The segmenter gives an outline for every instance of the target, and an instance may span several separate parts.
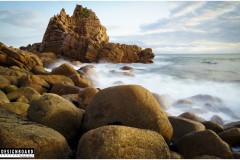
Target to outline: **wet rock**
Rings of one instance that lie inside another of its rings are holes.
[[[24,103],[20,102],[14,102],[10,103],[0,104],[0,108],[3,109],[14,112],[15,113],[25,117],[27,116],[27,111],[29,107],[29,104]]]
[[[233,157],[232,156],[231,150],[228,145],[228,144],[223,141],[216,133],[210,130],[206,130],[202,131],[199,131],[187,134],[177,143],[178,150],[179,148],[179,153],[185,158],[192,158],[203,155],[209,155],[217,157],[224,159],[228,159]]]
[[[239,147],[240,143],[240,128],[233,128],[229,129],[218,134],[221,139],[222,139],[230,145],[232,146],[234,145],[238,145]]]
[[[196,106],[200,107],[199,108],[197,112],[198,112],[202,110],[204,109],[212,112],[219,113],[217,112],[222,112],[234,118],[238,118],[239,119],[238,115],[233,112],[232,110],[227,107],[226,106],[221,98],[212,96],[210,95],[204,95],[200,94],[195,96],[194,96],[184,99],[180,100],[175,103],[174,104],[175,107],[183,107],[193,110]],[[200,108],[201,110],[199,110]],[[194,105],[194,108],[193,107]]]
[[[43,63],[43,67],[46,68],[50,68],[52,69],[54,65],[55,65],[58,60],[57,54],[56,56],[54,53],[48,52],[44,52],[42,53],[38,53],[39,58],[40,58]]]
[[[205,121],[201,123],[205,126],[205,128],[213,131],[218,134],[218,133],[223,131],[223,127],[214,122],[210,121]]]
[[[154,98],[155,97],[159,104],[161,108],[165,110],[170,109],[172,104],[174,100],[169,96],[167,95],[160,95],[156,93],[153,93]]]
[[[1,104],[10,103],[9,99],[8,98],[5,93],[0,90],[0,106]]]
[[[32,69],[32,73],[36,74],[37,75],[46,75],[51,74],[49,72],[45,70],[42,66],[34,66]]]
[[[70,64],[66,63],[65,63],[61,65],[60,66],[53,69],[51,73],[53,75],[59,75],[70,76],[75,74],[79,74],[78,73]]]
[[[81,138],[79,142],[77,154],[77,158],[92,159],[96,159],[94,158],[101,159],[139,159],[143,158],[152,159],[161,159],[170,158],[170,152],[168,147],[165,141],[161,135],[153,131],[123,126],[105,126],[92,130],[84,134]]]
[[[78,99],[79,107],[85,110],[95,94],[99,92],[99,90],[95,88],[87,88],[80,90],[80,91],[78,95]]]
[[[187,119],[179,117],[169,116],[171,117],[168,117],[171,124],[173,128],[173,136],[172,141],[175,143],[182,139],[183,136],[189,133],[197,131],[205,130],[204,124],[203,126],[201,123],[197,122]]]
[[[28,100],[29,101],[30,101],[37,98],[41,96],[37,91],[32,88],[28,87],[22,87],[20,88],[15,91],[11,92],[7,94],[8,99],[12,102],[16,100],[22,96],[25,96]]]
[[[146,89],[140,86],[136,85],[121,85],[123,86],[110,87],[102,90],[97,93],[92,99],[86,109],[83,125],[86,131],[99,127],[110,124],[120,124],[126,126],[136,127],[137,128],[153,130],[159,133],[168,141],[172,138],[172,127],[167,117],[165,112],[161,109],[158,103],[152,94]]]
[[[180,117],[188,119],[201,123],[205,121],[204,119],[192,113],[188,112],[185,112],[180,115],[178,116]]]
[[[122,72],[114,70],[110,70],[110,74],[111,73],[115,75],[116,75],[120,76],[119,75],[123,76],[134,77],[135,75],[131,73],[127,72]]]
[[[91,86],[91,82],[90,81],[86,76],[79,74],[75,74],[68,77],[74,82],[75,86],[82,87],[82,88],[89,87]]]
[[[80,92],[81,88],[74,86],[67,84],[69,83],[64,83],[65,82],[61,83],[57,83],[51,88],[50,92],[53,93],[60,95],[69,94],[78,94]]]
[[[224,130],[227,130],[233,128],[240,128],[240,121],[235,121],[237,122],[231,122],[223,125]]]
[[[213,115],[210,120],[211,121],[212,121],[222,126],[224,124],[224,120],[219,116],[217,115]]]
[[[123,70],[132,70],[135,69],[129,66],[124,66],[120,68]]]
[[[46,93],[42,95],[42,96],[35,100],[30,103],[30,107],[29,107],[27,116],[30,120],[47,126],[54,129],[62,134],[68,140],[70,140],[74,138],[78,135],[79,130],[81,126],[82,119],[84,112],[83,110],[77,108],[70,102],[55,94],[47,93]]]
[[[69,148],[67,143],[65,139],[61,134],[54,130],[45,126],[35,123],[29,121],[25,118],[16,114],[15,113],[0,109],[0,148],[34,148],[35,158],[39,158],[43,159],[54,158],[54,159],[61,158],[68,158],[69,152]]]

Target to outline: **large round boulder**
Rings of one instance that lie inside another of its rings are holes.
[[[223,131],[223,127],[216,123],[212,121],[205,121],[201,123],[205,126],[205,128],[213,131],[218,134],[218,133]]]
[[[168,141],[172,138],[172,127],[167,117],[165,112],[161,109],[158,103],[152,94],[146,89],[138,85],[123,85],[121,86],[117,86],[104,89],[98,92],[92,99],[88,106],[87,106],[84,118],[83,125],[86,131],[99,127],[110,124],[117,124],[144,129],[148,129],[153,130],[159,133]]]
[[[78,74],[78,72],[69,64],[67,63],[65,63],[61,65],[60,66],[53,69],[51,73],[51,74],[56,75],[63,75],[68,76],[76,74]]]
[[[72,104],[72,103],[57,95],[56,94],[46,93],[37,99],[31,102],[28,110],[28,114],[27,115],[30,120],[47,126],[54,129],[59,132],[66,137],[67,140],[70,140],[76,137],[77,135],[81,126],[82,119],[84,112],[83,110],[79,109]]]
[[[227,159],[232,158],[232,153],[230,148],[228,144],[221,139],[216,133],[210,130],[206,130],[202,131],[199,131],[187,134],[182,139],[178,141],[177,146],[179,150],[179,153],[185,158],[193,158],[202,155],[209,155],[218,157],[223,159]]]
[[[11,103],[7,103],[0,105],[0,108],[3,109],[14,112],[15,113],[25,117],[27,116],[27,111],[29,107],[29,104],[18,102],[13,102]]]
[[[219,134],[220,138],[221,138],[230,145],[232,146],[234,145],[238,145],[239,147],[240,143],[240,128],[231,128],[231,129],[224,131],[220,133]]]
[[[25,118],[18,115],[12,112],[0,109],[0,148],[34,148],[35,158],[48,159],[52,158],[56,159],[61,158],[68,158],[69,152],[69,148],[67,143],[65,139],[61,134],[54,130],[45,126],[35,123],[29,121]]]
[[[123,159],[121,158],[128,159],[133,159],[131,158],[138,159],[145,158],[163,159],[170,158],[170,152],[168,147],[163,137],[159,134],[153,131],[123,126],[113,126],[105,126],[94,129],[84,134],[81,138],[79,142],[77,153],[77,158],[92,159]]]
[[[183,118],[179,117],[170,116],[169,119],[173,128],[173,136],[172,141],[175,143],[180,140],[183,136],[189,133],[197,131],[205,130],[205,126],[202,124],[198,122]]]

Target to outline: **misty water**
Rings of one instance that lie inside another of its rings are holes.
[[[80,66],[89,65],[93,65],[96,72],[96,74],[89,75],[91,79],[93,79],[95,87],[103,89],[104,88],[117,85],[128,84],[138,84],[143,86],[152,92],[161,95],[166,95],[176,102],[177,100],[186,98],[201,94],[202,95],[209,95],[216,98],[214,102],[203,97],[199,99],[196,103],[190,105],[186,104],[185,106],[171,104],[173,105],[165,111],[171,115],[178,115],[187,111],[197,114],[207,120],[214,115],[217,115],[221,117],[227,122],[236,121],[240,119],[240,55],[220,54],[204,55],[181,55],[156,55],[153,64],[141,64],[137,63],[131,64],[122,64],[100,63],[83,64]],[[135,68],[132,70],[124,71],[119,68],[126,65]],[[129,72],[135,76],[124,75],[117,72]],[[61,61],[53,67],[56,67],[65,61]],[[79,66],[74,66],[75,69],[79,69]]]

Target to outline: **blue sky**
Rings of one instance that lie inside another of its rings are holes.
[[[240,53],[240,2],[236,1],[235,2],[223,1],[219,2],[215,1],[158,1],[148,2],[150,1],[130,2],[123,1],[121,2],[107,1],[103,2],[99,1],[93,2],[94,1],[46,2],[33,2],[29,1],[21,2],[12,2],[0,2],[0,41],[7,45],[17,47],[41,41],[49,20],[54,14],[58,14],[62,8],[65,8],[67,14],[72,15],[74,9],[76,4],[80,4],[94,11],[99,18],[102,24],[107,28],[107,32],[110,37],[110,41],[131,44],[137,44],[143,47],[152,47],[155,53]]]

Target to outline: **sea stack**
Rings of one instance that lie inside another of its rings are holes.
[[[42,41],[41,43],[37,43],[26,47],[21,47],[21,49],[26,49],[32,52],[52,52],[59,55],[76,60],[83,62],[94,62],[105,61],[115,63],[153,63],[152,59],[154,58],[154,54],[152,53],[152,49],[148,48],[144,49],[136,45],[117,44],[109,42],[109,37],[107,34],[106,28],[102,25],[101,25],[100,21],[96,15],[92,10],[85,8],[77,4],[72,16],[67,15],[63,8],[58,15],[54,15],[50,20]]]

